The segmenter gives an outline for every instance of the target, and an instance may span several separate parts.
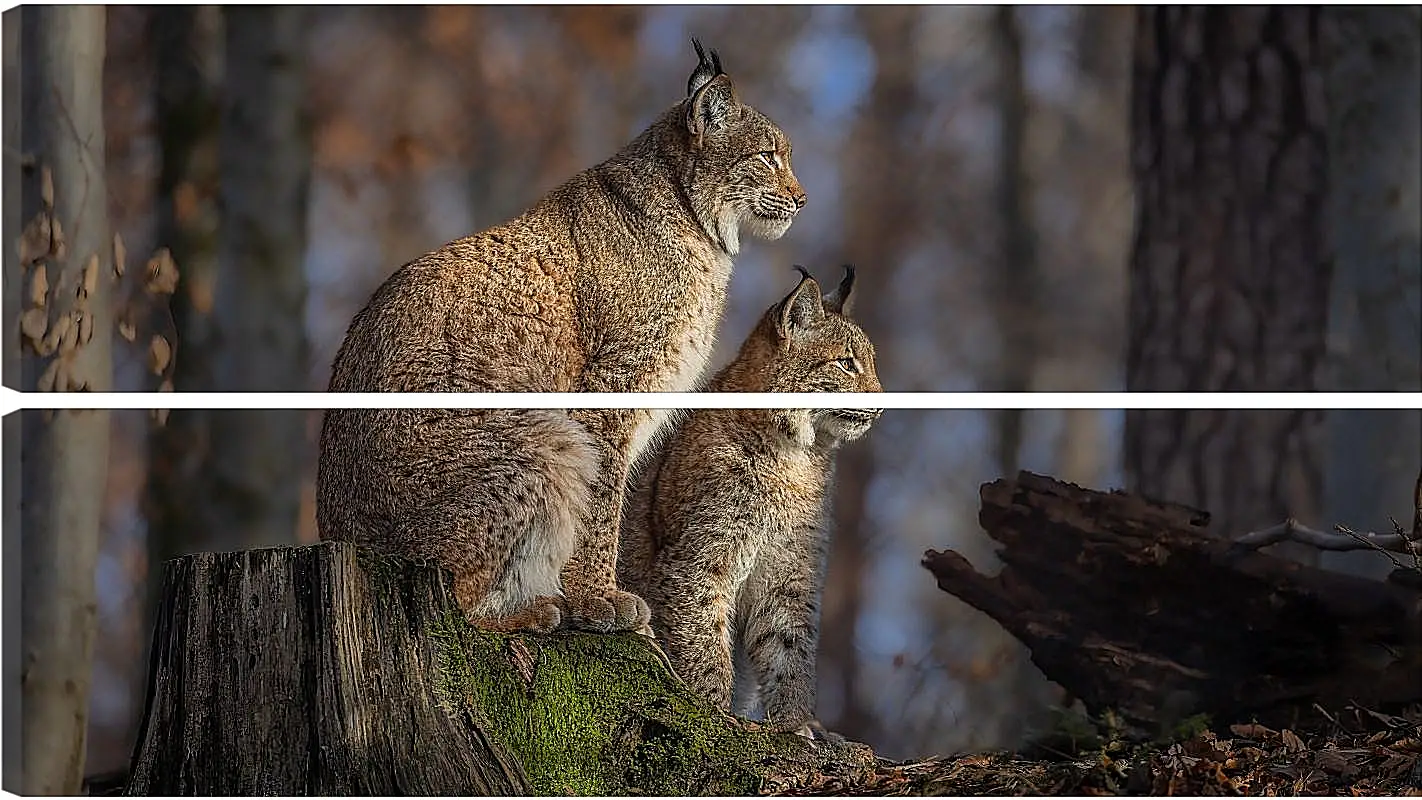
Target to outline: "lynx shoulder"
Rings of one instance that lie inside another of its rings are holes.
[[[786,232],[806,199],[791,169],[791,143],[778,126],[741,100],[714,50],[709,57],[697,43],[698,62],[685,97],[612,158],[575,176],[513,220],[443,246],[396,270],[354,318],[333,365],[330,391],[675,391],[696,389],[709,358],[742,232],[773,240]],[[454,571],[460,603],[483,625],[544,630],[564,623],[595,631],[634,629],[646,624],[646,603],[615,585],[617,534],[628,467],[663,422],[662,415],[640,410],[508,411],[328,410],[323,421],[318,478],[317,520],[322,535],[431,559]]]
[[[801,730],[813,718],[820,597],[828,542],[824,509],[836,448],[863,435],[880,415],[880,410],[695,410],[686,417],[637,480],[624,525],[620,572],[624,583],[651,604],[651,626],[681,678],[728,710],[734,693],[741,695],[743,714],[760,696],[768,722],[778,730]],[[708,390],[771,392],[879,392],[874,349],[864,332],[846,316],[855,274],[849,269],[836,291],[824,297],[808,273],[792,293],[767,311],[732,361],[709,383]]]

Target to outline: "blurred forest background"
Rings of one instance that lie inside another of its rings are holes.
[[[1419,390],[1419,305],[1417,198],[1417,116],[1404,99],[1418,58],[1324,59],[1328,23],[1318,8],[1155,10],[1127,7],[140,7],[107,7],[102,108],[109,223],[133,255],[168,248],[182,278],[167,307],[132,311],[136,342],[113,341],[115,389],[322,390],[348,321],[390,271],[431,248],[514,215],[571,174],[610,155],[683,94],[695,36],[719,51],[742,97],[787,130],[809,205],[784,239],[750,244],[738,259],[718,363],[728,357],[761,312],[793,284],[791,263],[831,277],[846,260],[860,266],[857,315],[878,347],[880,376],[887,391]],[[953,547],[988,571],[994,558],[976,523],[978,485],[1024,467],[1092,487],[1128,486],[1211,509],[1222,533],[1240,533],[1293,515],[1324,527],[1340,520],[1385,529],[1387,513],[1406,519],[1422,413],[1036,411],[888,412],[874,433],[842,455],[820,671],[822,721],[890,758],[1019,744],[1062,699],[1027,660],[1024,648],[988,618],[940,591],[917,563],[925,547]],[[114,412],[102,511],[88,773],[123,767],[141,709],[154,565],[178,553],[314,541],[314,437],[320,415],[286,411],[174,411],[160,428],[144,413]],[[1342,148],[1324,102],[1342,92],[1372,111]],[[1392,197],[1386,231],[1365,216],[1377,196]],[[1378,559],[1354,553],[1338,565],[1368,571]],[[1402,63],[1402,77],[1378,78],[1375,64]],[[1329,187],[1345,156],[1355,181]],[[152,335],[177,348],[155,359]]]

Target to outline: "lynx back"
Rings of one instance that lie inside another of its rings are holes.
[[[806,200],[791,169],[791,142],[778,126],[739,98],[715,51],[708,56],[699,44],[688,94],[615,156],[571,178],[517,218],[446,245],[396,270],[353,319],[333,366],[330,391],[680,391],[697,389],[711,352],[742,231],[771,240],[785,233]],[[432,559],[454,572],[460,602],[481,625],[542,630],[564,624],[595,631],[637,629],[648,619],[646,603],[615,585],[617,534],[628,468],[664,420],[655,412],[614,410],[437,412],[409,410],[329,410],[324,417],[318,475],[318,522],[322,535]]]

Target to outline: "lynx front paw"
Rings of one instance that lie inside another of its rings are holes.
[[[814,726],[818,725],[809,712],[783,712],[779,715],[774,717],[768,716],[764,724],[770,730],[777,733],[794,733],[812,739],[816,738],[814,734]]]
[[[562,623],[565,615],[562,606],[562,599],[555,597],[542,596],[535,599],[527,608],[504,617],[470,617],[470,621],[474,626],[487,630],[506,632],[548,633],[557,629]]]
[[[580,630],[603,633],[641,630],[649,624],[650,610],[646,602],[636,595],[616,589],[611,589],[591,594],[567,594],[566,605],[569,612],[567,623],[569,627]]]

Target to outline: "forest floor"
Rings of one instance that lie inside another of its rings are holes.
[[[907,762],[879,760],[875,768],[769,778],[760,794],[772,796],[874,795],[879,796],[977,795],[1160,796],[1422,796],[1422,704],[1388,713],[1353,706],[1335,714],[1320,711],[1317,718],[1290,728],[1273,729],[1256,723],[1233,724],[1219,732],[1201,720],[1186,720],[1174,740],[1131,745],[1110,734],[1111,725],[1092,724],[1089,728],[1062,726],[1050,741],[1039,742],[1030,752],[975,754]],[[120,795],[125,775],[96,776],[84,787],[90,795]]]
[[[1235,724],[1216,731],[1202,721],[1175,740],[1133,745],[1088,734],[1084,739],[1037,745],[1030,754],[979,754],[909,762],[881,762],[875,770],[854,776],[817,775],[809,779],[769,783],[763,794],[784,796],[855,795],[907,796],[926,795],[1069,795],[1080,796],[1149,795],[1221,796],[1240,795],[1283,796],[1422,796],[1422,705],[1389,713],[1353,707],[1333,715],[1320,710],[1317,719],[1294,728],[1273,729],[1255,723]]]

